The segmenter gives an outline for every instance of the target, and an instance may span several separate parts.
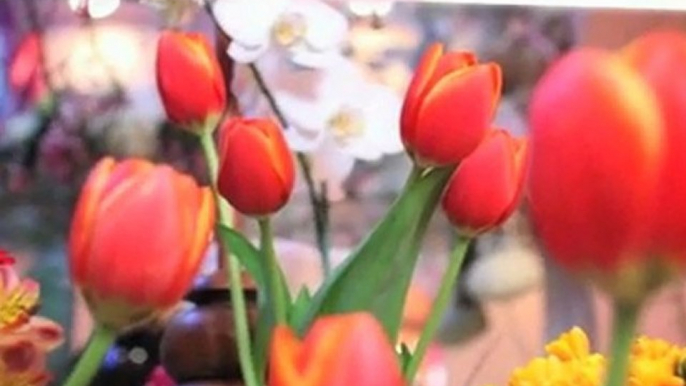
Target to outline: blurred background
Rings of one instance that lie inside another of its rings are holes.
[[[202,156],[193,138],[165,122],[165,115],[157,95],[154,64],[158,32],[165,28],[201,31],[213,38],[216,30],[208,16],[194,0],[102,1],[100,7],[83,8],[79,0],[0,0],[0,248],[10,250],[18,259],[21,271],[42,283],[42,313],[65,326],[69,342],[51,356],[51,367],[60,378],[88,336],[89,321],[69,283],[65,244],[72,208],[88,167],[105,154],[144,157],[167,163],[205,180]],[[333,4],[351,23],[343,51],[369,78],[388,87],[401,99],[420,54],[429,43],[439,40],[452,49],[476,51],[483,61],[498,61],[504,70],[504,93],[496,123],[518,135],[527,135],[526,112],[530,90],[550,63],[573,46],[584,45],[617,48],[644,31],[662,28],[686,28],[686,15],[678,12],[464,5],[426,2],[354,1]],[[603,297],[561,273],[545,261],[527,224],[525,202],[520,212],[501,229],[479,239],[444,321],[425,385],[461,385],[503,384],[512,370],[542,352],[543,343],[576,324],[584,327],[599,350],[606,346],[609,312]],[[383,214],[402,185],[411,164],[401,152],[372,162],[357,161],[341,173],[335,159],[319,159],[319,173],[331,177],[331,230],[334,257],[340,260]],[[320,278],[310,203],[304,184],[300,181],[293,200],[276,218],[280,256],[292,286],[316,284]],[[407,311],[407,334],[420,327],[446,260],[453,235],[443,216],[437,213],[426,241]],[[679,283],[657,295],[644,315],[643,332],[682,344],[686,343],[686,289]],[[271,87],[304,94],[316,86],[317,76],[301,71],[294,72],[268,56],[256,63]],[[271,114],[246,67],[236,64],[231,87],[240,109],[247,115]],[[256,232],[246,220],[241,226],[250,234]],[[213,269],[210,258],[205,271]]]

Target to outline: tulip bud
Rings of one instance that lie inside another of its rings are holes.
[[[478,148],[463,161],[452,176],[442,201],[443,209],[451,223],[466,235],[474,236],[487,231],[501,224],[510,216],[517,206],[521,195],[525,172],[527,143],[526,139],[513,138],[505,131],[498,129],[491,132]]]
[[[501,69],[496,63],[478,64],[474,54],[467,52],[452,52],[444,54],[442,45],[434,44],[424,54],[411,82],[404,101],[401,119],[401,136],[407,150],[421,165],[438,166],[455,165],[476,148],[483,138],[491,124],[492,118],[500,96],[501,88]]]
[[[281,130],[272,120],[232,118],[225,121],[221,128],[219,149],[220,157],[218,188],[221,195],[237,210],[245,215],[260,216],[268,215],[277,211],[288,201],[294,186],[295,171],[292,157]]]
[[[532,130],[532,153],[529,190],[533,219],[539,236],[553,258],[573,271],[598,274],[616,295],[633,299],[658,281],[647,268],[652,264],[651,255],[644,253],[648,234],[646,227],[652,222],[654,193],[663,159],[663,124],[655,95],[638,73],[618,57],[601,50],[581,49],[565,56],[546,73],[534,91],[530,109],[530,123]]]
[[[94,167],[81,191],[72,222],[69,244],[71,279],[81,290],[96,320],[103,325],[117,330],[148,318],[156,312],[171,306],[180,301],[196,275],[210,238],[214,223],[215,207],[210,188],[200,188],[192,178],[177,172],[168,166],[156,166],[144,160],[134,159],[116,162],[111,158],[105,158]]]
[[[274,331],[270,352],[270,361],[268,386],[347,386],[351,385],[362,386],[402,386],[404,382],[394,350],[379,322],[368,313],[353,313],[321,317],[314,324],[303,340],[299,340],[287,326],[277,326]]]
[[[686,168],[686,111],[686,65],[686,36],[682,32],[664,31],[644,35],[630,44],[622,51],[622,55],[643,77],[656,93],[665,125],[665,159],[660,178],[656,202],[658,206],[654,211],[655,225],[651,233],[652,253],[673,260],[680,260],[682,265],[686,260],[686,207],[683,203],[686,192],[686,183],[684,183],[683,172]]]
[[[168,117],[171,121],[194,131],[199,130],[205,125],[211,125],[210,129],[214,129],[213,125],[223,112],[227,102],[224,80],[220,66],[211,46],[203,35],[196,33],[188,33],[169,31],[163,31],[160,37],[157,48],[156,72],[158,89]]]

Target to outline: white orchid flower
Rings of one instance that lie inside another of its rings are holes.
[[[284,90],[275,90],[276,100],[291,127],[287,132],[289,143],[294,150],[310,153],[326,145],[354,159],[370,161],[379,160],[383,155],[400,152],[403,148],[400,137],[398,125],[401,105],[401,98],[388,87],[367,81],[357,65],[341,57],[335,66],[323,72],[320,82],[316,85],[315,92],[309,97],[297,96]]]
[[[401,105],[401,98],[389,87],[369,82],[356,64],[340,57],[333,66],[324,71],[320,71],[320,77],[311,93],[306,94],[293,92],[283,89],[274,89],[276,101],[290,126],[285,132],[290,148],[310,155],[312,162],[313,177],[317,183],[326,182],[330,200],[335,201],[345,198],[341,186],[353,168],[355,160],[374,161],[380,159],[383,155],[397,153],[403,150],[398,127]]]
[[[345,16],[321,0],[215,0],[212,6],[212,11],[218,24],[232,40],[227,53],[237,62],[250,63],[255,61],[272,48],[278,48],[288,52],[291,60],[299,65],[309,67],[322,67],[327,65],[339,52],[348,32],[348,22]]]

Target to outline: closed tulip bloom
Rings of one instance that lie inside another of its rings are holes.
[[[444,54],[442,45],[434,44],[424,53],[408,89],[403,106],[401,120],[401,137],[406,148],[419,164],[427,166],[443,166],[456,164],[473,151],[482,140],[491,124],[492,117],[500,97],[502,79],[500,67],[496,63],[478,64],[474,54],[467,52],[450,52]]]
[[[647,34],[628,45],[622,52],[623,56],[639,72],[656,93],[665,125],[665,160],[661,175],[657,201],[658,206],[654,212],[657,221],[652,231],[653,253],[671,259],[686,262],[686,206],[683,201],[686,196],[686,180],[683,175],[686,165],[686,109],[686,37],[683,33],[666,31]]]
[[[96,320],[106,326],[117,329],[151,316],[156,312],[176,304],[184,295],[197,273],[214,225],[215,207],[210,188],[198,186],[191,177],[181,174],[168,166],[158,166],[143,160],[133,159],[117,162],[111,158],[104,158],[93,168],[81,192],[72,221],[69,243],[71,279],[82,292]]]
[[[286,326],[276,326],[273,336],[270,351],[270,360],[268,386],[400,386],[404,384],[398,361],[394,349],[380,324],[368,313],[353,313],[320,317],[314,324],[303,340],[299,340],[295,334]]]
[[[469,236],[475,236],[501,224],[510,216],[517,206],[521,195],[526,166],[527,140],[522,138],[513,138],[505,131],[497,129],[492,131],[476,150],[463,161],[451,178],[442,201],[443,209],[451,223],[462,233]]]
[[[245,215],[260,216],[269,215],[279,210],[288,200],[293,190],[295,175],[293,160],[281,130],[272,120],[258,119],[230,118],[222,125],[219,144],[220,160],[218,183],[219,193],[237,210]]]
[[[530,196],[533,218],[538,234],[553,258],[572,270],[598,273],[605,277],[623,275],[636,268],[649,256],[643,253],[646,242],[656,184],[663,158],[663,125],[656,97],[637,72],[617,56],[601,50],[581,49],[569,54],[548,70],[535,89],[530,108],[531,144]],[[640,291],[643,284],[634,283],[623,286],[625,291]]]
[[[193,130],[202,125],[209,119],[218,119],[224,110],[227,102],[227,93],[222,72],[218,61],[210,44],[204,36],[198,33],[189,33],[170,31],[163,31],[160,37],[157,48],[156,73],[158,90],[168,117],[171,121]]]

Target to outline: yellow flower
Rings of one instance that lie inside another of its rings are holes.
[[[600,386],[606,370],[606,359],[600,354],[591,352],[589,341],[583,330],[575,327],[546,346],[547,356],[534,359],[525,366],[514,371],[507,386]],[[686,360],[686,348],[680,348],[662,340],[640,337],[635,342],[632,348],[627,386],[686,386],[685,380],[677,375],[677,369],[682,361]]]
[[[657,339],[649,339],[645,337],[641,337],[637,339],[632,348],[628,384],[630,386],[683,386],[685,381],[676,374],[676,369],[678,364],[686,355],[686,350]]]
[[[508,385],[514,386],[598,386],[605,366],[605,360],[600,354],[591,354],[588,338],[580,328],[574,328],[568,332],[563,334],[556,340],[546,346],[547,357],[536,358],[525,367],[515,370]]]

